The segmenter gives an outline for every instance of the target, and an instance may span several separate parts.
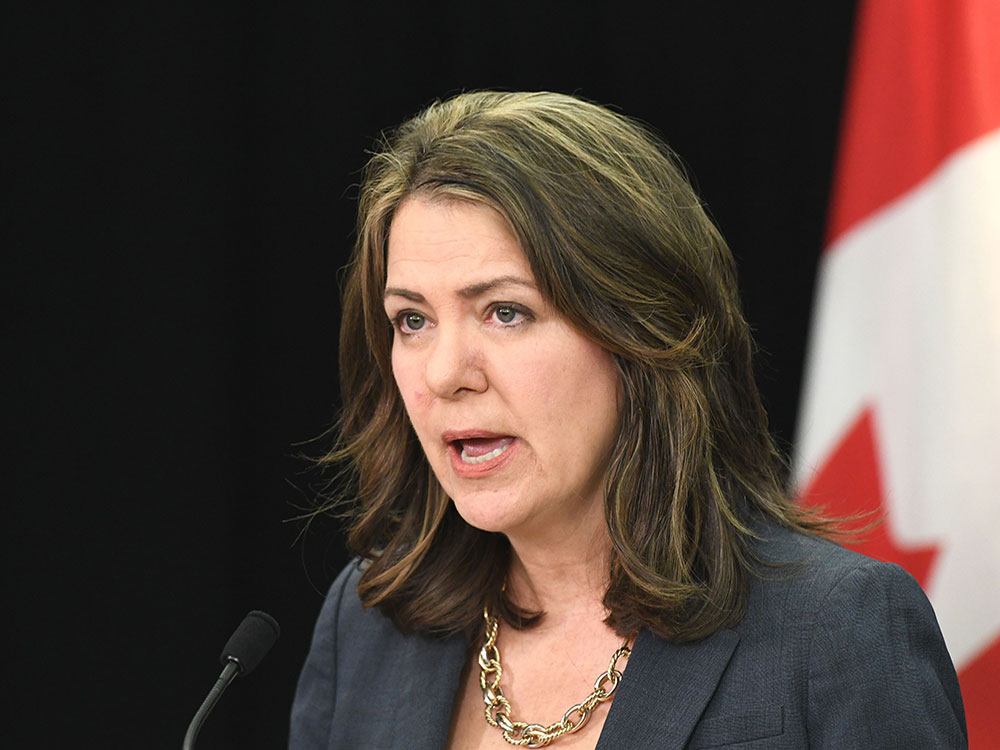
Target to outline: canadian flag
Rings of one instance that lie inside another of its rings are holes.
[[[934,606],[962,685],[972,749],[1000,748],[1000,0],[860,0],[826,247],[821,261],[794,465],[794,481],[804,502],[824,505],[836,515],[874,509],[886,519],[856,549],[903,565],[920,581]]]

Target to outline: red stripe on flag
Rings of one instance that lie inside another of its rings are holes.
[[[859,3],[854,44],[827,236],[827,247],[850,227],[912,188],[931,173],[947,156],[976,138],[1000,126],[1000,3],[995,0],[871,0]]]

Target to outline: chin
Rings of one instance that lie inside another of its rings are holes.
[[[512,507],[511,499],[509,493],[476,492],[450,495],[457,511],[466,523],[484,532],[497,533],[506,533],[522,525],[526,519]]]

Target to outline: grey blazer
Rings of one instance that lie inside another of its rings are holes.
[[[828,542],[771,527],[756,553],[774,562],[797,564],[764,571],[752,579],[748,611],[740,623],[694,643],[676,644],[640,631],[600,737],[597,750],[620,748],[631,750],[830,748],[922,749],[967,747],[965,719],[956,675],[930,605],[916,581],[898,566],[877,562]],[[331,585],[294,698],[289,747],[293,750],[352,748],[438,750],[446,745],[453,706],[468,651],[464,638],[435,639],[401,634],[385,616],[361,606],[355,589],[361,572],[351,563]]]

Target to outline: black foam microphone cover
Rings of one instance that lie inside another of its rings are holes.
[[[280,634],[280,628],[275,619],[266,613],[255,610],[248,613],[226,644],[220,658],[222,665],[235,661],[240,667],[241,674],[247,675],[256,667],[274,644]]]

